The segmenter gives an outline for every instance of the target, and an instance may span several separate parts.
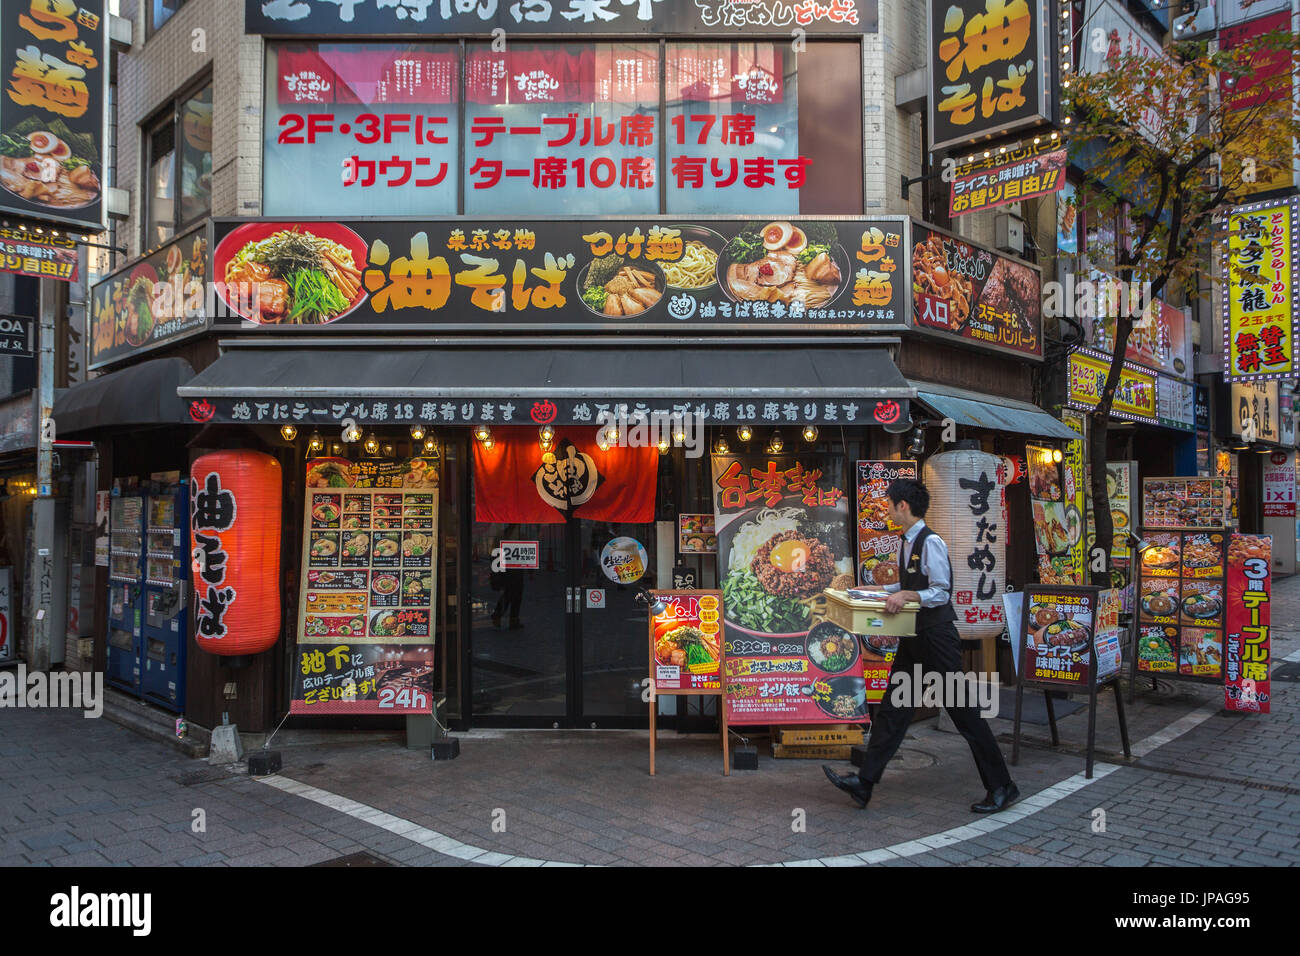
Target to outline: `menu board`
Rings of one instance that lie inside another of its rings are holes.
[[[710,514],[682,514],[678,516],[679,552],[685,554],[695,553],[706,554],[717,554],[717,540],[714,515]]]
[[[843,456],[805,452],[777,455],[713,455],[714,506],[719,538],[718,571],[724,599],[725,691],[728,722],[738,724],[795,723],[866,720],[867,700],[859,640],[827,619],[825,589],[853,587],[854,546],[848,536],[851,521]]]
[[[433,648],[436,631],[438,484],[437,462],[429,459],[349,461],[338,457],[308,460],[304,514],[303,575],[298,655],[292,711],[296,713],[430,713],[432,705]]]
[[[679,592],[656,591],[654,595],[664,602],[665,610],[660,614],[652,616],[649,623],[651,663],[657,694],[686,690],[709,690],[721,692],[722,594],[718,591],[683,590]]]
[[[1055,459],[1055,450],[1046,447],[1026,445],[1026,456],[1031,504],[1038,558],[1039,580],[1045,584],[1077,584],[1072,549],[1082,535],[1083,518],[1072,500],[1067,500],[1061,466]]]
[[[1097,680],[1100,683],[1119,673],[1122,662],[1122,639],[1127,630],[1119,624],[1123,605],[1121,590],[1116,588],[1102,590],[1099,595],[1094,640],[1094,649],[1096,656]]]
[[[857,487],[857,583],[863,586],[881,586],[899,583],[898,557],[901,544],[901,529],[889,520],[889,499],[886,493],[889,483],[897,479],[918,479],[916,460],[898,461],[860,461],[856,463]]]
[[[1225,575],[1228,534],[1223,531],[1187,532],[1144,532],[1144,539],[1152,545],[1140,555],[1137,670],[1198,678],[1217,679],[1222,677],[1225,597]]]
[[[1090,683],[1093,663],[1092,648],[1097,619],[1099,589],[1088,586],[1030,586],[1026,591],[1021,678],[1026,681],[1076,687],[1087,687]]]
[[[1182,477],[1155,477],[1143,479],[1142,522],[1144,528],[1195,529],[1223,529],[1227,523],[1225,482],[1221,479]]]

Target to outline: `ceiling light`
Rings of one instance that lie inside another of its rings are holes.
[[[671,443],[667,437],[661,437],[657,443],[658,450],[661,455],[666,455],[671,448]]]
[[[490,428],[485,424],[479,424],[474,427],[473,435],[476,440],[486,443],[491,437]]]
[[[802,432],[803,439],[809,443],[815,443],[818,437],[819,433],[818,427],[812,424],[804,425]]]
[[[320,452],[324,447],[323,439],[318,431],[313,431],[308,442],[308,454]]]
[[[736,432],[738,439],[743,443],[747,443],[753,438],[753,431],[751,426],[743,424],[737,427]]]
[[[436,440],[432,434],[428,434],[424,440],[424,443],[423,447],[426,454],[433,453],[436,449]]]
[[[418,441],[422,440],[425,435],[425,429],[423,425],[417,423],[410,426],[409,431],[413,440]]]
[[[555,435],[555,430],[552,424],[541,425],[539,432],[539,437],[542,442],[549,445],[554,439]]]
[[[379,450],[379,442],[373,431],[366,436],[363,446],[365,451],[369,455],[375,455]]]
[[[730,449],[725,437],[720,437],[714,442],[713,451],[715,454],[724,455],[728,453]]]
[[[778,454],[784,449],[784,442],[779,430],[774,430],[769,440],[767,451],[770,454]]]
[[[295,426],[291,424],[285,424],[280,428],[280,432],[285,441],[293,441],[297,434],[297,430]]]

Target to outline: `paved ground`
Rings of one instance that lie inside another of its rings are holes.
[[[392,863],[429,865],[654,864],[951,865],[1300,865],[1300,691],[1295,683],[1274,682],[1271,716],[1232,716],[1221,711],[1222,690],[1180,683],[1140,692],[1128,716],[1137,753],[1131,762],[1121,757],[1113,707],[1105,697],[1099,723],[1100,761],[1092,781],[1082,775],[1086,710],[1061,719],[1062,748],[1049,747],[1046,725],[1027,725],[1028,742],[1013,773],[1025,797],[1019,807],[992,818],[974,817],[966,806],[981,793],[963,740],[929,722],[916,725],[865,813],[824,782],[818,762],[761,760],[759,772],[722,776],[714,738],[662,735],[657,776],[648,777],[645,733],[482,732],[463,736],[461,759],[436,765],[391,735],[298,734],[276,738],[286,764],[280,776],[258,780],[192,760],[109,722],[64,711],[0,710],[0,865],[306,865],[362,851]],[[1276,586],[1274,657],[1300,656],[1300,577]],[[1010,721],[994,723],[1010,753]]]

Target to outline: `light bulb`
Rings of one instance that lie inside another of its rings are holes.
[[[473,434],[476,439],[485,444],[490,440],[491,436],[489,427],[485,424],[480,424],[475,427]]]
[[[293,441],[297,434],[297,430],[295,426],[291,424],[286,424],[281,427],[280,431],[285,441]]]
[[[414,424],[409,427],[410,434],[413,440],[418,441],[422,440],[425,435],[425,429],[423,425],[419,424]]]
[[[753,433],[752,428],[748,425],[739,425],[736,432],[738,439],[743,443],[749,442],[752,438]]]
[[[425,438],[423,447],[426,454],[431,453],[436,449],[436,442],[433,436],[431,435]]]
[[[713,450],[715,454],[727,454],[729,451],[729,446],[725,438],[719,437],[714,444]]]
[[[545,424],[539,430],[539,434],[541,441],[545,444],[549,444],[553,441],[555,434],[555,430],[553,426],[549,424]]]
[[[363,446],[367,454],[373,455],[377,453],[379,449],[379,442],[375,435],[371,432],[366,438]]]
[[[817,440],[819,432],[818,428],[814,425],[810,424],[803,428],[802,433],[804,440],[809,443],[813,443]]]
[[[1055,463],[1060,463],[1063,459],[1063,455],[1061,449],[1054,449],[1052,452],[1052,461]]]
[[[667,454],[671,447],[670,442],[665,438],[661,438],[657,444],[658,450],[661,455]]]
[[[781,452],[784,446],[783,439],[779,431],[774,431],[770,438],[768,446],[768,452],[773,454]]]

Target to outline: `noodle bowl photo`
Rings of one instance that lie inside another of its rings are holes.
[[[726,241],[719,233],[704,227],[692,225],[675,225],[669,228],[679,231],[683,244],[682,258],[674,262],[663,261],[659,263],[665,275],[668,288],[690,292],[711,291],[717,285],[719,252],[726,245]]]

